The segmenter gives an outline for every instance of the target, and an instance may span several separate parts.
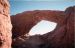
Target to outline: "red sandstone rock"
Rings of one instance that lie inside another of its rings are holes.
[[[9,5],[8,0],[0,0],[0,48],[11,48],[11,40],[12,42],[11,38],[12,36],[11,32],[12,26],[10,21],[9,12]]]
[[[74,11],[75,7],[74,5],[74,7],[70,7],[65,10],[64,12],[56,11],[30,11],[19,14],[15,15],[17,16],[12,16],[11,19],[12,19],[12,23],[14,26],[13,31],[15,31],[17,31],[17,32],[15,32],[12,34],[14,35],[15,34],[16,37],[20,36],[24,34],[29,31],[31,27],[32,27],[38,22],[41,20],[45,19],[48,20],[53,21],[57,23],[58,23],[58,25],[54,31],[48,33],[41,36],[39,35],[38,37],[34,36],[33,36],[26,40],[22,37],[22,39],[17,39],[20,40],[20,44],[18,40],[18,42],[16,42],[17,40],[16,39],[18,38],[15,38],[15,40],[13,44],[14,46],[14,48],[16,47],[19,48],[17,47],[22,48],[36,48],[34,47],[39,48],[41,48],[41,46],[39,46],[39,45],[42,45],[40,43],[44,44],[42,43],[48,43],[43,46],[43,45],[42,46],[43,47],[45,48],[45,47],[44,46],[47,45],[48,45],[46,48],[70,48],[74,48],[74,42],[75,44],[74,39],[74,31],[75,33],[74,29],[75,25],[74,27],[75,19],[74,21],[75,15],[74,16],[75,12],[75,9]],[[21,28],[24,29],[26,30],[21,30]],[[17,35],[16,33],[21,33]],[[36,38],[39,38],[37,41]],[[21,31],[19,32],[18,32],[18,30]],[[43,41],[45,42],[42,42]]]
[[[65,24],[61,26],[51,34],[52,33],[48,33],[47,38],[48,36],[47,40],[50,42],[51,48],[74,48],[74,42],[75,44],[74,39],[74,31],[75,33],[74,28],[75,26],[74,25],[75,19],[74,21],[75,15],[74,16],[75,12],[75,9],[74,11],[75,7],[74,5],[74,7],[70,7],[65,10],[65,13],[66,19],[64,20]],[[50,34],[52,35],[49,35]],[[46,37],[46,36],[45,35],[45,37]]]
[[[13,25],[13,36],[16,37],[23,35],[29,32],[30,29],[40,21],[43,20],[47,20],[52,21],[58,23],[58,27],[57,28],[65,23],[63,22],[65,18],[64,13],[63,11],[58,11],[44,10],[36,10],[34,11],[28,11],[18,14],[11,16],[11,20]]]

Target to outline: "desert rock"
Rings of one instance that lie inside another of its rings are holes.
[[[9,9],[10,6],[8,0],[0,0],[0,48],[11,48],[11,43],[12,41],[11,37],[12,39],[12,32],[11,31],[12,27],[10,18]]]
[[[74,21],[75,15],[75,9],[74,11],[75,7],[75,6],[71,6],[73,7],[69,7],[64,11],[57,11],[45,10],[41,10],[29,11],[18,14],[11,16],[11,18],[13,26],[13,37],[15,40],[16,41],[12,40],[15,42],[13,44],[14,48],[16,47],[19,48],[36,48],[34,47],[39,48],[74,48],[74,42],[75,44],[74,39],[74,34],[75,30],[74,32],[75,28],[74,30],[75,25],[74,27],[75,19]],[[57,24],[57,25],[56,29],[51,32],[47,33],[48,34],[41,35],[35,36],[37,35],[33,36],[29,36],[26,40],[25,37],[23,35],[27,34],[32,27],[40,21],[42,20],[46,20],[54,22],[58,23]],[[43,44],[42,46],[40,45]],[[19,38],[20,37],[22,38]],[[49,46],[46,46],[47,45]]]

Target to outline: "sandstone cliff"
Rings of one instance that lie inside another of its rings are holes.
[[[13,25],[13,32],[12,30],[13,34],[13,38],[16,37],[21,36],[19,35],[23,35],[29,32],[30,29],[40,21],[42,20],[46,20],[55,22],[59,24],[57,28],[65,23],[63,22],[65,18],[64,13],[63,11],[58,11],[44,10],[36,10],[34,11],[29,11],[18,14],[11,16],[11,20]],[[18,33],[17,34],[17,32],[18,32]]]
[[[71,7],[69,7],[64,11],[58,11],[44,10],[40,11],[42,10],[29,11],[18,14],[11,16],[11,18],[13,26],[13,37],[15,40],[14,39],[13,44],[14,48],[74,48],[74,42],[75,44],[74,39],[74,34],[75,30],[74,32],[75,28],[74,30],[75,25],[74,27],[75,19],[74,21],[75,15],[75,6]],[[29,38],[25,39],[27,37],[22,36],[27,33],[28,33],[31,28],[37,23],[42,20],[46,20],[51,21],[58,23],[58,24],[55,30],[46,34],[42,35],[40,35],[30,36]]]
[[[71,7],[67,8],[64,12],[65,13],[65,17],[66,17],[64,21],[66,23],[64,24],[63,25],[58,28],[60,29],[55,30],[53,34],[49,33],[48,33],[47,37],[48,35],[47,41],[48,39],[48,43],[49,41],[51,46],[53,48],[74,48],[74,42],[75,44],[74,40],[75,42],[74,37],[74,31],[75,33],[74,29],[75,25],[74,27],[75,19],[74,21],[75,15],[74,16],[75,12],[75,9],[74,11],[75,7],[75,6]],[[51,34],[51,35],[50,36],[50,34]]]
[[[12,26],[10,21],[9,10],[9,6],[10,8],[8,1],[9,0],[0,0],[0,48],[11,48],[11,40],[12,42],[11,38],[12,36],[11,32]]]

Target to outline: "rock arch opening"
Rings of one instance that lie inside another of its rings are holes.
[[[28,34],[30,35],[30,36],[39,34],[42,35],[52,31],[56,28],[57,24],[57,23],[45,20],[41,20],[41,21],[36,24],[36,25],[32,27]]]

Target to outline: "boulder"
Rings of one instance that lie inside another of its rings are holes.
[[[0,48],[11,48],[11,46],[12,38],[11,40],[12,34],[11,35],[12,32],[11,31],[12,27],[10,19],[9,8],[10,6],[8,0],[0,0]]]

